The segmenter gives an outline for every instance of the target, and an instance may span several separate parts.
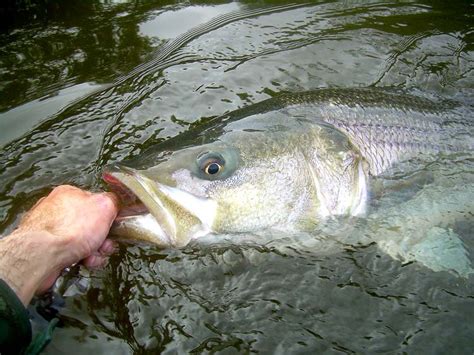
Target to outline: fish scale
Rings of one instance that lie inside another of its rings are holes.
[[[302,94],[284,94],[276,98],[281,106],[288,105],[286,109],[290,115],[312,115],[317,119],[333,125],[348,135],[361,152],[364,157],[369,162],[371,175],[380,175],[398,161],[405,160],[420,154],[432,154],[442,152],[450,152],[472,148],[472,125],[464,119],[465,111],[458,112],[456,103],[449,101],[432,102],[431,100],[379,90],[365,89],[340,89],[338,90],[320,90]]]

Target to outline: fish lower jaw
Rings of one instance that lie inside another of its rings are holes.
[[[130,239],[130,236],[133,235],[133,239],[146,242],[150,242],[162,246],[168,246],[172,245],[171,239],[169,237],[164,231],[163,229],[152,215],[151,213],[144,213],[146,214],[122,216],[117,217],[112,226],[110,234],[124,240]]]
[[[194,229],[189,231],[189,235],[185,238],[185,242],[181,241],[182,243],[169,236],[151,213],[143,213],[145,214],[122,216],[117,217],[112,226],[111,235],[119,239],[141,241],[154,244],[164,248],[171,247],[182,247],[189,243],[190,241],[198,239],[214,232],[210,227],[204,224],[198,225]]]

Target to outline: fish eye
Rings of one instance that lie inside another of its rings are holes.
[[[199,169],[210,179],[214,179],[219,177],[223,171],[225,166],[225,160],[220,154],[212,152],[204,152],[198,156],[197,161]]]
[[[204,170],[206,174],[210,175],[214,175],[218,173],[221,169],[222,168],[221,165],[216,162],[210,162],[205,168]]]

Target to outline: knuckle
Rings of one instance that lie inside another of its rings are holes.
[[[79,190],[79,189],[73,186],[69,185],[62,185],[55,187],[53,190],[54,193],[64,193]]]

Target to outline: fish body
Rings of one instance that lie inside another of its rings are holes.
[[[438,103],[417,97],[364,89],[323,89],[310,92],[283,94],[223,116],[210,123],[195,139],[211,135],[210,143],[176,148],[164,155],[156,150],[140,161],[139,169],[128,163],[116,164],[106,169],[103,177],[114,189],[140,205],[142,213],[120,217],[116,222],[115,233],[129,238],[147,240],[160,245],[182,247],[192,240],[210,233],[228,233],[253,232],[270,228],[285,230],[300,230],[316,224],[332,216],[343,215],[362,215],[366,212],[370,178],[385,173],[398,163],[422,156],[431,157],[443,152],[470,151],[473,146],[472,130],[473,124],[468,109],[451,102]]]
[[[289,117],[312,117],[316,122],[321,121],[332,125],[346,134],[368,162],[371,175],[376,176],[384,172],[398,162],[409,159],[420,154],[431,155],[439,153],[472,150],[474,146],[472,134],[473,126],[471,109],[453,102],[445,101],[434,102],[423,98],[371,89],[324,89],[305,93],[287,94],[276,98]]]

